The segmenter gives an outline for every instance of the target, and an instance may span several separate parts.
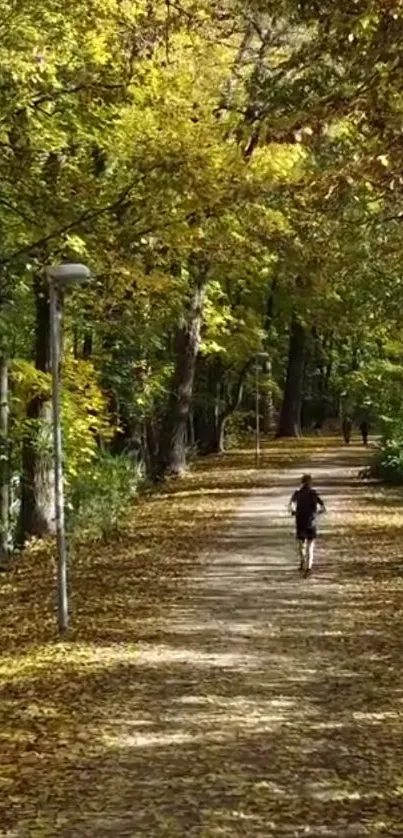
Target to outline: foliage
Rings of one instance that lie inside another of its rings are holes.
[[[51,395],[51,381],[50,376],[37,369],[33,363],[22,359],[16,359],[12,361],[11,380],[13,387],[13,406],[16,416],[20,419],[23,414],[25,405],[32,399],[37,397],[50,400]]]
[[[396,342],[384,346],[383,351],[388,357],[372,359],[363,364],[362,369],[348,376],[348,397],[347,401],[351,414],[371,422],[372,429],[380,431],[381,436],[377,451],[373,458],[369,472],[374,476],[392,484],[403,484],[403,410],[402,401],[403,379],[403,367],[401,361],[402,346]]]
[[[91,362],[74,359],[67,355],[64,373],[64,380],[62,414],[66,460],[66,476],[68,481],[84,470],[97,454],[99,445],[105,444],[111,437],[112,431],[109,421],[106,397],[99,385],[98,375]],[[49,402],[51,395],[51,382],[50,375],[37,369],[32,362],[17,359],[12,362],[11,369],[12,395],[11,399],[14,458],[18,463],[19,448],[26,433],[35,435],[37,445],[41,445],[41,440],[48,448],[51,443],[48,433],[38,420],[26,418],[26,406],[32,399],[39,398]],[[35,433],[38,425],[40,433]]]
[[[141,467],[128,455],[113,456],[105,452],[92,459],[86,466],[78,471],[71,483],[68,495],[68,504],[69,514],[68,519],[69,529],[75,540],[95,540],[99,537],[106,541],[117,534],[120,526],[126,519],[143,477]]]
[[[390,362],[385,346],[402,341],[401,210],[403,167],[396,127],[403,112],[399,58],[402,26],[400,2],[344,5],[272,1],[264,9],[258,2],[230,0],[224,13],[215,3],[128,2],[88,0],[71,4],[67,19],[51,0],[44,0],[39,9],[29,0],[18,5],[2,0],[0,175],[1,278],[0,311],[3,350],[17,360],[19,380],[13,399],[12,443],[16,468],[21,469],[21,421],[35,387],[46,397],[46,374],[38,370],[37,311],[43,301],[36,282],[46,263],[82,259],[94,270],[92,284],[66,293],[66,387],[64,401],[67,479],[85,469],[102,445],[112,452],[141,446],[149,473],[156,474],[164,436],[182,440],[184,450],[211,445],[214,417],[228,417],[243,402],[246,412],[253,410],[253,376],[248,373],[257,352],[268,352],[272,368],[271,388],[277,409],[286,390],[290,324],[296,316],[305,334],[301,413],[309,425],[338,414],[340,408],[368,414],[375,425],[392,416],[401,397],[396,358]],[[166,420],[176,392],[183,401],[175,415],[186,427],[173,432]],[[199,321],[189,322],[192,294],[203,276]],[[49,432],[35,425],[39,439],[49,439]],[[193,356],[184,338],[194,336]]]
[[[240,447],[245,441],[245,439],[250,440],[250,435],[255,423],[255,411],[248,411],[244,410],[235,412],[232,416],[229,417],[226,427],[226,438],[227,448],[230,450]]]
[[[382,480],[390,484],[403,485],[403,428],[400,423],[400,426],[390,430],[388,435],[384,437],[381,443],[379,452],[375,455],[371,464],[370,472],[373,476]]]
[[[403,381],[403,367],[400,363],[390,359],[370,357],[361,361],[361,368],[347,375],[345,381],[350,412],[357,416],[365,414],[368,418],[372,418],[381,429],[392,420],[396,420],[401,412],[401,396]]]
[[[64,367],[63,378],[64,383],[62,412],[64,441],[66,460],[66,476],[70,481],[86,470],[96,456],[99,449],[105,446],[111,438],[114,430],[111,426],[106,395],[100,387],[99,374],[95,369],[92,362],[74,359],[68,356]]]
[[[289,393],[299,420],[318,424],[348,411],[383,433],[375,473],[395,482],[403,480],[403,290],[402,273],[403,163],[401,128],[403,114],[402,7],[400,0],[352,2],[280,0],[213,1],[70,0],[67,13],[55,0],[0,0],[0,351],[11,358],[10,473],[50,516],[49,487],[50,412],[33,409],[50,403],[46,264],[82,260],[92,268],[92,282],[65,292],[63,414],[69,533],[76,547],[71,562],[75,645],[53,648],[54,561],[50,547],[34,544],[3,583],[3,679],[12,696],[3,733],[9,753],[4,772],[6,791],[0,830],[42,835],[77,831],[124,830],[170,835],[189,830],[189,799],[184,802],[186,826],[172,818],[172,795],[164,799],[169,761],[161,773],[140,748],[155,741],[150,733],[133,734],[144,685],[137,666],[164,661],[161,685],[146,682],[146,704],[140,717],[164,718],[168,690],[179,681],[165,650],[148,648],[142,661],[134,647],[140,637],[159,630],[160,601],[184,599],[177,585],[218,521],[234,508],[234,497],[256,487],[275,490],[283,463],[305,469],[311,442],[277,446],[261,456],[263,468],[257,473],[252,449],[226,455],[211,475],[198,460],[191,475],[144,500],[138,496],[145,476],[158,474],[162,449],[167,471],[172,450],[214,452],[225,420],[230,443],[256,424],[254,360],[263,351],[270,359],[270,377],[261,376],[262,396],[278,409]],[[221,787],[222,765],[235,764],[231,742],[218,753],[205,738],[205,717],[179,729],[181,747],[193,739],[186,764],[192,809],[206,814],[205,832],[236,835],[246,818],[250,834],[294,834],[361,821],[362,797],[375,802],[362,829],[391,835],[399,826],[385,810],[382,782],[361,772],[362,765],[377,764],[387,740],[399,766],[401,731],[395,722],[390,682],[379,677],[379,656],[368,656],[368,637],[385,639],[387,650],[400,649],[400,573],[394,574],[401,535],[400,498],[380,497],[384,512],[358,488],[360,512],[346,511],[350,533],[340,532],[340,518],[326,536],[329,573],[341,574],[344,595],[319,633],[324,645],[309,672],[317,672],[347,650],[335,683],[305,683],[312,638],[304,628],[297,643],[298,614],[281,626],[278,654],[281,702],[290,691],[283,646],[292,634],[292,671],[303,671],[292,719],[306,735],[310,699],[335,712],[346,776],[335,789],[333,774],[307,806],[291,783],[288,762],[306,772],[295,730],[276,765],[276,736],[270,744],[274,777],[245,786],[245,771],[235,778],[230,813],[221,807],[228,794],[228,776]],[[367,677],[370,657],[383,738],[369,741],[367,724],[374,696],[351,692],[357,711],[353,723],[336,689],[345,673]],[[239,716],[250,767],[268,701],[253,714],[255,696],[246,682]],[[151,781],[152,800],[139,802],[133,827],[133,771],[122,772],[127,754]],[[298,591],[301,625],[314,627],[320,611],[302,613],[310,603]],[[316,753],[324,748],[328,718],[311,730]],[[197,693],[207,694],[200,659],[182,687],[201,677]],[[391,787],[389,755],[383,776],[388,797],[401,793]],[[293,356],[292,326],[299,324],[300,358]],[[282,559],[274,527],[269,547]],[[288,728],[287,708],[279,707],[283,733]],[[250,813],[244,808],[245,790],[254,798]],[[332,728],[327,750],[338,745]],[[280,585],[271,612],[281,606]],[[131,810],[120,808],[126,790]],[[272,487],[268,468],[277,467]],[[83,779],[87,806],[81,807]],[[170,710],[179,702],[168,694]],[[130,729],[121,717],[128,709]]]

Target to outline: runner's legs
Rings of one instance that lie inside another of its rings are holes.
[[[308,541],[308,570],[312,570],[314,558],[315,540],[316,539],[313,539]]]
[[[298,541],[298,549],[300,561],[300,569],[303,570],[305,565],[307,554],[307,540],[303,538],[299,538]]]

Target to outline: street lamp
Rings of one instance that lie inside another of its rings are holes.
[[[67,560],[65,528],[63,474],[61,414],[60,406],[61,376],[61,333],[63,310],[62,302],[64,289],[69,286],[89,279],[90,273],[88,267],[82,264],[63,264],[46,268],[46,275],[49,285],[50,319],[50,338],[52,382],[53,438],[54,476],[55,520],[58,558],[57,569],[57,592],[58,620],[59,632],[65,632],[68,628]]]
[[[260,464],[260,399],[259,374],[260,370],[259,363],[269,359],[269,353],[262,352],[255,355],[255,393],[256,403],[255,407],[256,421],[256,441],[255,448],[256,468],[259,468]]]

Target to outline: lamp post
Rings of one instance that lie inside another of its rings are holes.
[[[261,352],[256,354],[255,359],[255,402],[256,433],[255,452],[256,468],[259,468],[260,464],[260,386],[259,375],[260,369],[259,365],[261,361],[268,360],[269,356],[268,353]]]
[[[49,285],[50,319],[50,338],[52,381],[53,440],[54,474],[55,525],[56,531],[58,560],[57,565],[57,590],[58,626],[61,633],[68,630],[67,558],[65,527],[63,474],[63,457],[60,401],[61,387],[61,330],[63,309],[62,305],[64,289],[69,286],[86,280],[91,276],[88,267],[82,264],[65,264],[46,268],[46,274]]]

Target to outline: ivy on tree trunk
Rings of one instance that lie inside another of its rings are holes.
[[[53,462],[52,457],[52,411],[50,395],[34,395],[26,407],[25,429],[22,452],[21,502],[17,533],[17,544],[21,547],[30,536],[43,536],[55,531]],[[35,363],[38,370],[46,373],[50,373],[50,346],[49,335],[50,331],[48,290],[41,278],[35,277],[33,285],[35,302],[36,323],[35,328]]]
[[[200,335],[207,278],[207,270],[204,266],[197,273],[192,287],[190,300],[182,322],[176,330],[174,349],[174,367],[169,398],[161,424],[157,468],[157,476],[162,477],[168,474],[180,475],[186,469],[186,453],[187,433],[193,390],[197,357],[200,346]]]

